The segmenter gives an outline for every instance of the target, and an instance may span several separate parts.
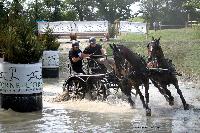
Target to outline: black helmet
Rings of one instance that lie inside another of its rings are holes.
[[[77,46],[79,46],[79,42],[78,41],[72,40],[72,47]]]
[[[96,42],[96,41],[95,37],[90,37],[89,40],[90,45],[91,44],[95,44]]]

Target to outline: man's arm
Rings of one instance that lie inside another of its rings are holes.
[[[102,55],[106,55],[106,50],[103,48],[101,48],[101,51]]]
[[[76,62],[82,59],[81,58],[80,56],[78,57],[76,57],[74,56],[72,51],[69,51],[69,58],[71,62]]]
[[[83,60],[79,57],[72,57],[72,62],[76,62],[80,60]]]

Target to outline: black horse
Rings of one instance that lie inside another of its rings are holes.
[[[152,41],[147,45],[148,51],[148,63],[147,63],[150,70],[150,79],[154,85],[154,86],[158,88],[160,92],[164,95],[167,101],[169,101],[169,104],[172,105],[174,104],[174,98],[171,94],[171,92],[167,89],[167,85],[173,84],[177,90],[178,95],[179,94],[183,104],[184,108],[184,110],[188,110],[189,109],[189,105],[186,102],[179,87],[178,82],[176,75],[180,75],[176,70],[174,64],[173,66],[172,61],[164,57],[164,55],[162,49],[160,45],[160,38],[158,39],[154,39],[152,36]],[[158,71],[155,71],[156,70]]]
[[[149,101],[149,95],[148,91],[149,89],[149,85],[148,70],[146,66],[146,62],[144,61],[142,57],[137,54],[132,52],[131,50],[126,47],[122,45],[120,45],[110,44],[110,46],[113,51],[114,61],[115,59],[116,70],[118,74],[122,74],[120,76],[121,79],[120,84],[121,91],[128,97],[128,101],[132,107],[133,107],[135,103],[133,101],[131,98],[131,93],[132,85],[135,89],[137,94],[139,94],[141,100],[144,108],[146,109],[146,115],[149,116],[151,115],[151,110],[148,105]],[[145,89],[145,99],[140,89],[138,87],[142,85],[144,85]],[[131,67],[129,67],[128,74],[124,72],[127,70],[127,62],[129,63]],[[145,101],[146,98],[146,103]]]

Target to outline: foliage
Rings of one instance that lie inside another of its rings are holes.
[[[200,9],[200,1],[198,0],[187,0],[184,4],[184,5],[189,7],[196,8]]]
[[[189,15],[189,18],[187,19],[193,20],[197,20],[198,21],[199,20],[200,22],[200,11],[197,11],[197,9],[200,10],[200,1],[198,0],[187,0],[183,5],[184,9],[186,10]]]
[[[187,20],[187,14],[183,7],[183,5],[186,0],[178,0],[180,1],[174,0],[142,0],[140,5],[143,13],[144,13],[144,18],[152,25],[153,22],[156,21],[161,21],[163,25],[164,24],[180,25],[184,25]]]
[[[6,23],[7,13],[8,15],[8,10],[4,5],[4,3],[0,1],[0,23],[3,24],[1,23]]]
[[[0,21],[5,18],[10,10],[17,12],[19,11],[14,9],[20,9],[18,15],[19,14],[23,16],[26,15],[30,21],[40,20],[55,21],[73,21],[78,20],[83,21],[88,20],[86,21],[104,20],[108,20],[112,24],[116,20],[126,20],[128,19],[132,21],[143,21],[137,18],[131,19],[132,15],[130,13],[130,5],[139,0],[79,0],[36,0],[32,1],[22,0],[13,0],[14,3],[23,3],[28,2],[27,8],[25,11],[20,4],[13,6],[9,4],[9,0],[1,0],[0,5]],[[200,9],[200,4],[199,0],[141,0],[140,9],[141,9],[140,13],[143,13],[143,19],[151,24],[155,21],[161,21],[165,25],[184,25],[188,18],[188,13],[191,20],[200,20],[200,13],[195,9]],[[17,6],[21,6],[20,8]]]
[[[43,52],[44,48],[42,44],[37,39],[37,35],[36,37],[33,33],[33,30],[30,23],[24,19],[20,19],[22,20],[15,21],[15,25],[10,25],[1,30],[1,37],[0,41],[2,42],[2,50],[4,53],[4,60],[7,62],[18,64],[18,63],[23,64],[35,63],[38,62]]]
[[[132,18],[131,18],[127,21],[134,22],[145,22],[145,19],[140,16]]]
[[[54,1],[48,0],[44,0],[46,1],[37,1],[37,4],[33,2],[30,2],[26,11],[28,15],[31,20],[39,20],[56,21],[73,21],[77,19],[77,16],[75,10],[70,6],[68,2],[57,0],[52,0]]]
[[[111,25],[110,27],[109,25],[109,32],[108,30],[110,38],[114,38],[115,36],[116,34],[117,36],[117,32],[115,28],[115,25]]]
[[[38,62],[43,52],[44,48],[44,46],[39,41],[36,36],[33,32],[34,30],[33,23],[28,20],[24,15],[22,6],[21,5],[20,1],[16,0],[14,0],[12,4],[11,5],[8,19],[8,23],[1,26],[0,33],[0,39],[2,50],[4,53],[4,60],[7,62],[14,63],[19,64],[17,63],[23,64],[34,63]]]
[[[89,20],[93,20],[97,19],[94,17],[96,17],[95,15],[96,1],[94,0],[69,0],[69,4],[72,5],[75,11],[78,15],[80,21],[86,20],[91,21]]]
[[[47,29],[44,35],[41,35],[40,41],[41,40],[42,41],[45,48],[45,50],[57,50],[60,45],[57,40],[55,35],[51,34],[53,33],[52,28],[51,30],[48,26]]]
[[[160,19],[162,15],[161,12],[162,14],[161,10],[163,7],[163,3],[164,5],[165,0],[142,0],[140,5],[141,9],[141,12],[143,12],[144,16],[143,16],[147,22],[150,22],[151,24],[155,21],[160,21]]]
[[[108,20],[111,24],[117,19],[118,19],[122,20],[127,19],[131,16],[130,11],[130,5],[134,3],[134,2],[138,0],[113,0],[115,1],[107,0],[68,0],[70,1],[69,4],[73,5],[73,6],[79,17],[80,22],[81,21],[86,20]]]
[[[61,11],[61,1],[59,0],[44,0],[44,2],[49,11],[50,12],[51,12],[50,20],[53,21],[58,21],[62,20]]]
[[[115,20],[120,19],[118,20],[123,20],[127,19],[131,17],[130,10],[131,12],[130,8],[131,4],[132,4],[136,1],[132,0],[113,0],[115,1],[107,0],[95,0],[97,1],[98,15],[102,16],[100,17],[102,18],[109,21],[112,25],[113,24]]]

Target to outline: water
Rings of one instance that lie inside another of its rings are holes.
[[[170,87],[172,94],[175,98],[175,103],[173,106],[169,106],[164,97],[160,94],[156,88],[150,85],[150,105],[152,112],[152,116],[146,118],[145,112],[139,99],[139,97],[136,98],[136,105],[135,109],[130,108],[129,104],[125,101],[121,99],[115,99],[115,96],[111,96],[108,101],[105,102],[84,100],[80,101],[74,101],[56,102],[52,100],[62,93],[62,85],[64,81],[63,77],[68,73],[67,68],[67,52],[71,45],[65,45],[63,44],[61,48],[63,49],[61,58],[60,70],[62,71],[60,74],[62,78],[58,79],[44,79],[43,106],[43,110],[39,112],[25,113],[20,113],[9,110],[4,110],[0,108],[0,133],[78,133],[106,133],[104,132],[113,133],[128,133],[133,132],[140,133],[144,132],[153,133],[188,133],[200,133],[200,87],[191,83],[185,82],[180,83],[180,87],[186,100],[191,106],[190,110],[184,111],[179,97],[174,87]],[[69,46],[68,50],[65,46]]]
[[[111,133],[124,132],[122,133],[131,132],[146,132],[153,133],[157,132],[168,133],[173,132],[177,133],[196,132],[200,132],[200,92],[198,86],[194,86],[193,84],[188,84],[180,83],[180,87],[187,101],[191,106],[190,110],[184,111],[179,97],[176,92],[176,91],[172,86],[170,89],[175,97],[175,105],[169,106],[165,99],[158,91],[155,87],[150,86],[150,106],[152,110],[152,116],[146,117],[145,113],[138,96],[136,99],[136,105],[135,109],[131,109],[128,103],[120,99],[112,99],[112,96],[107,102],[93,101],[84,100],[80,101],[74,101],[54,102],[53,100],[58,94],[62,92],[62,86],[63,80],[47,79],[49,80],[44,80],[43,109],[41,112],[25,113],[18,113],[11,110],[6,110],[0,109],[0,132],[3,133],[49,133],[71,133],[78,132],[83,133],[87,132],[102,133],[108,132]]]

